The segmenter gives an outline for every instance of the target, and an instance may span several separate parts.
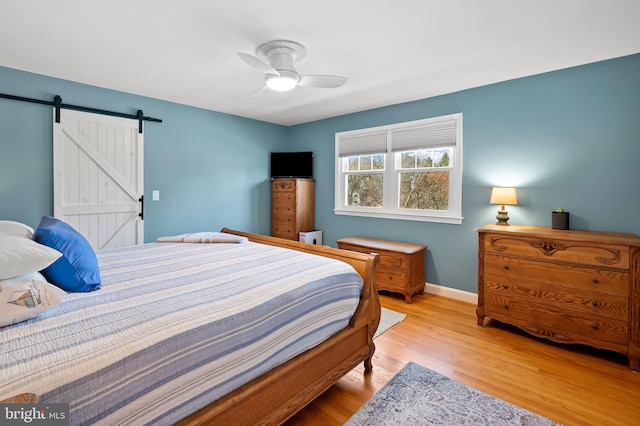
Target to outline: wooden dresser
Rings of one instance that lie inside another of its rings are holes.
[[[412,296],[417,293],[423,294],[425,282],[424,275],[424,267],[426,246],[362,237],[348,237],[337,241],[338,248],[365,253],[377,253],[379,258],[374,277],[374,282],[377,290],[385,290],[404,294],[407,303],[411,303]]]
[[[476,311],[478,324],[482,326],[486,316],[514,325],[533,335],[562,343],[578,343],[626,354],[632,369],[638,371],[640,366],[640,239],[636,235],[628,234],[572,230],[558,230],[537,227],[488,225],[478,229],[479,244],[478,303]]]
[[[314,230],[314,179],[309,179],[280,178],[272,180],[272,236],[298,241],[300,232],[305,232]]]

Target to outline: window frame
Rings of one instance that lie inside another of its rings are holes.
[[[461,224],[463,220],[462,213],[462,112],[448,115],[376,127],[335,133],[335,188],[334,213],[340,215],[371,217],[456,224]],[[454,140],[442,145],[435,143],[425,144],[424,149],[433,149],[448,147],[452,149],[449,170],[449,208],[445,210],[400,209],[399,204],[400,196],[399,175],[407,169],[397,168],[396,156],[403,152],[420,150],[416,148],[399,151],[393,151],[393,133],[414,129],[430,128],[454,121]],[[342,168],[348,156],[385,154],[385,166],[383,174],[383,207],[348,206],[346,202],[347,176],[354,173]],[[372,136],[376,147],[370,150],[367,144],[359,140],[366,140],[367,136]],[[380,140],[381,132],[387,135],[384,143]],[[364,151],[353,155],[352,150],[358,151],[360,149]],[[350,141],[355,141],[353,149]],[[384,148],[384,152],[376,151]]]

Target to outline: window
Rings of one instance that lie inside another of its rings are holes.
[[[462,223],[462,114],[451,115],[380,127],[336,133],[336,169],[335,210],[337,214],[378,217],[451,223]]]

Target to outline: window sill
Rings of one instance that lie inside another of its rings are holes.
[[[343,209],[334,209],[334,213],[337,215],[368,217],[388,219],[405,220],[440,223],[455,224],[461,224],[464,217],[438,216],[420,215],[385,212],[363,211],[358,211]]]

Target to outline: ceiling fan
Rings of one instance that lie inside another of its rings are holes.
[[[252,67],[264,73],[266,86],[275,91],[290,91],[298,85],[325,88],[335,88],[343,85],[349,80],[345,77],[330,75],[299,75],[293,64],[303,59],[306,55],[306,48],[297,42],[286,40],[275,40],[264,43],[257,48],[255,56],[243,53],[238,53],[239,57]]]

